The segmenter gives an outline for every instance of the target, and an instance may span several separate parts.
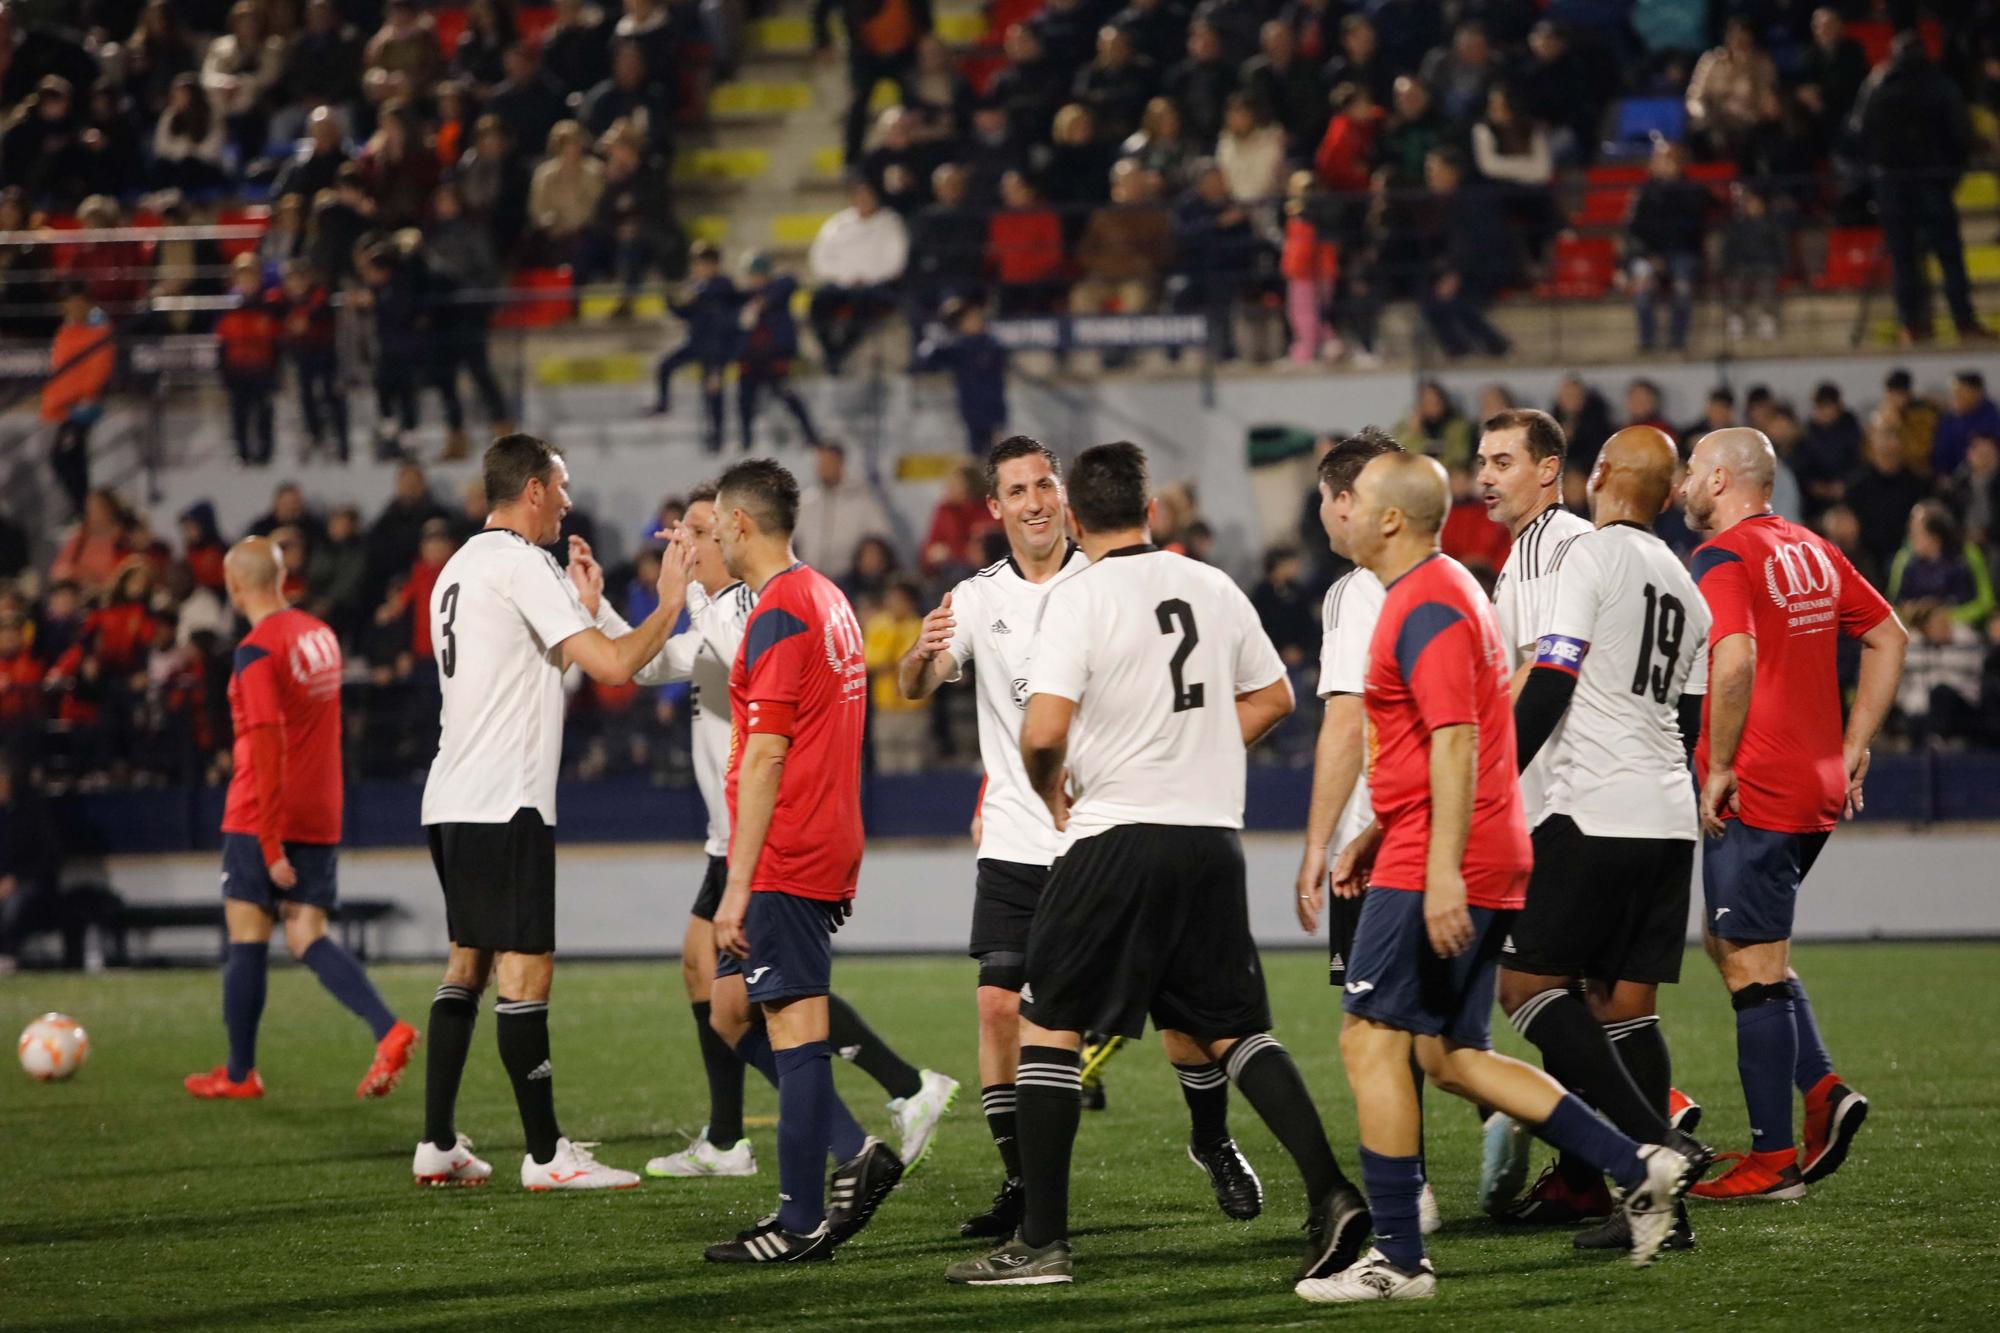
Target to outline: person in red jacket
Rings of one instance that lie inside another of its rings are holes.
[[[229,396],[233,440],[240,460],[246,464],[269,465],[274,445],[274,417],[272,399],[276,384],[277,360],[281,326],[278,308],[268,297],[257,258],[250,254],[238,256],[232,267],[232,287],[239,303],[220,317],[214,327],[219,346],[221,376]]]
[[[52,343],[50,375],[42,387],[39,418],[55,427],[50,462],[78,518],[83,518],[89,489],[89,435],[103,411],[103,402],[117,362],[115,329],[83,288],[68,289],[63,298],[63,316]]]
[[[1334,89],[1330,95],[1334,105],[1335,113],[1314,155],[1314,173],[1320,184],[1329,190],[1345,193],[1365,193],[1369,187],[1374,147],[1384,115],[1364,84],[1347,84]]]
[[[324,280],[308,262],[295,259],[285,266],[282,282],[280,345],[292,364],[308,438],[307,453],[313,455],[329,444],[334,457],[344,463],[349,459],[349,420],[345,393],[340,381],[336,344],[335,315]]]
[[[32,649],[24,623],[17,619],[0,620],[0,736],[24,730],[38,721],[44,714],[43,680],[47,668]]]
[[[1065,259],[1061,218],[1043,202],[1039,193],[1023,173],[1009,171],[1000,182],[1004,209],[994,214],[989,224],[987,266],[999,283],[1001,306],[1006,313],[1047,313],[1060,293]]]

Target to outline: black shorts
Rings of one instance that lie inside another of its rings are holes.
[[[1588,836],[1566,815],[1550,815],[1533,830],[1534,868],[1525,904],[1516,917],[1500,961],[1508,969],[1537,975],[1659,984],[1678,981],[1686,942],[1694,850],[1693,840]]]
[[[1325,899],[1325,914],[1329,936],[1329,984],[1335,987],[1344,986],[1357,929],[1366,897],[1344,898],[1332,894],[1329,890]]]
[[[1178,1030],[1205,1041],[1241,1037],[1269,1029],[1270,1014],[1261,964],[1249,930],[1245,865],[1239,836],[1233,829],[1130,824],[1077,841],[1052,869],[1029,935],[1021,1013],[1026,1020],[1056,1031],[1097,1031],[1138,1038],[1149,1015],[1157,1028]]]
[[[707,867],[700,887],[690,909],[691,915],[702,920],[712,922],[726,888],[728,864],[726,858],[710,855],[707,861]]]
[[[456,946],[532,955],[555,952],[555,832],[533,808],[522,808],[507,824],[442,823],[428,826],[430,851],[445,897],[449,937]]]
[[[1048,867],[983,858],[977,861],[975,892],[969,953],[975,959],[996,952],[1025,954],[1036,909],[1051,873]]]

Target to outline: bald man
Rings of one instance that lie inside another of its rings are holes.
[[[281,591],[283,568],[278,548],[269,538],[251,537],[238,542],[224,557],[225,586],[232,606],[252,626],[235,650],[228,695],[234,732],[233,767],[223,815],[223,889],[228,946],[222,975],[223,1013],[229,1048],[227,1064],[183,1080],[189,1093],[203,1099],[255,1099],[265,1090],[256,1068],[256,1041],[265,998],[268,949],[275,923],[282,918],[288,948],[336,999],[367,1023],[376,1041],[376,1053],[356,1092],[359,1097],[381,1097],[395,1089],[419,1035],[390,1012],[356,959],[326,932],[328,913],[336,903],[336,862],[342,815],[340,687],[344,668],[337,636],[322,621],[288,606]]]
[[[1728,428],[1702,437],[1689,462],[1682,503],[1691,528],[1710,537],[1694,554],[1690,569],[1712,616],[1707,708],[1694,764],[1701,791],[1705,944],[1731,994],[1736,1016],[1739,1070],[1752,1128],[1751,1149],[1727,1174],[1696,1187],[1702,1198],[1793,1199],[1841,1165],[1868,1111],[1868,1101],[1837,1076],[1802,983],[1788,961],[1798,891],[1837,822],[1860,812],[1871,741],[1895,698],[1908,637],[1891,609],[1830,541],[1773,513],[1769,505],[1777,459],[1768,438],[1752,428]],[[1861,641],[1859,676],[1844,727],[1837,657],[1842,635]],[[1804,1143],[1794,1146],[1792,1086],[1804,1096]]]
[[[1686,569],[1651,527],[1670,499],[1678,458],[1674,442],[1657,428],[1635,425],[1608,439],[1587,482],[1594,529],[1570,543],[1556,578],[1547,629],[1539,639],[1514,710],[1521,767],[1543,754],[1547,781],[1542,818],[1532,829],[1535,865],[1526,904],[1513,925],[1499,977],[1499,1002],[1522,1035],[1541,1051],[1546,1069],[1567,1086],[1586,1090],[1589,1101],[1622,1131],[1641,1142],[1667,1140],[1671,1064],[1657,1015],[1657,986],[1680,978],[1698,823],[1689,766],[1705,690],[1709,613]],[[1576,1234],[1578,1248],[1626,1248],[1626,1220],[1613,1210],[1602,1224]],[[1664,1248],[1692,1248],[1693,1236],[1682,1209]],[[1678,1146],[1705,1166],[1706,1151],[1682,1142]],[[1591,1172],[1588,1187],[1602,1195],[1602,1180]]]
[[[1518,783],[1507,652],[1493,611],[1471,574],[1437,548],[1450,494],[1442,467],[1423,456],[1389,452],[1370,461],[1359,475],[1348,537],[1350,554],[1386,587],[1365,682],[1375,820],[1336,860],[1335,891],[1347,897],[1366,889],[1344,988],[1341,1051],[1356,1101],[1365,1185],[1374,1219],[1376,1247],[1341,1275],[1299,1283],[1297,1293],[1315,1303],[1429,1298],[1437,1282],[1419,1231],[1419,1195],[1423,1185],[1419,1102],[1408,1074],[1412,1051],[1432,1084],[1511,1116],[1539,1136],[1611,1175],[1621,1191],[1634,1263],[1647,1263],[1672,1229],[1675,1206],[1691,1179],[1692,1162],[1673,1148],[1641,1144],[1603,1121],[1547,1074],[1492,1051],[1489,1028],[1500,949],[1525,898],[1532,857]]]

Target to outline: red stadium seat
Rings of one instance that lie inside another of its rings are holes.
[[[1628,217],[1635,189],[1628,186],[1615,186],[1606,188],[1587,187],[1579,207],[1571,216],[1571,225],[1579,227],[1600,227],[1623,223]]]
[[[553,268],[523,268],[516,271],[511,284],[513,299],[496,311],[492,323],[495,327],[518,329],[551,327],[569,321],[575,314],[574,278],[570,267],[564,266]]]
[[[1612,289],[1616,267],[1616,240],[1607,236],[1579,236],[1565,232],[1556,239],[1551,262],[1549,279],[1536,287],[1535,294],[1541,297],[1568,300],[1594,300],[1602,297]]]
[[[1644,184],[1649,174],[1647,166],[1640,164],[1600,164],[1590,167],[1586,174],[1586,182],[1592,187],[1634,187]]]
[[[1847,24],[1846,33],[1860,44],[1871,67],[1886,61],[1896,30],[1890,22],[1878,20],[1852,21]],[[1936,20],[1924,19],[1917,25],[1927,53],[1934,62],[1942,57],[1944,43],[1942,27]]]
[[[218,241],[218,248],[225,259],[232,261],[242,254],[254,254],[259,246],[262,229],[268,225],[270,209],[265,205],[251,205],[240,207],[228,207],[219,211],[216,218],[217,224],[236,225],[249,224],[259,226],[259,236],[230,238]]]
[[[1883,245],[1883,231],[1874,227],[1831,228],[1827,237],[1827,252],[1821,273],[1814,278],[1813,287],[1825,291],[1860,291],[1886,283],[1889,276],[1889,264]]]

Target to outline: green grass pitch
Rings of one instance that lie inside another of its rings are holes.
[[[1251,1224],[1227,1223],[1183,1150],[1185,1109],[1156,1043],[1131,1046],[1110,1066],[1108,1111],[1085,1117],[1074,1165],[1075,1287],[1025,1290],[953,1290],[940,1272],[969,1248],[954,1228],[988,1199],[997,1175],[974,1084],[973,964],[959,959],[852,959],[837,968],[839,987],[910,1059],[946,1070],[966,1083],[932,1158],[832,1265],[744,1273],[703,1264],[699,1250],[760,1214],[775,1197],[774,1095],[754,1078],[748,1101],[763,1174],[749,1181],[661,1182],[611,1196],[528,1196],[516,1184],[520,1131],[484,1015],[467,1077],[459,1122],[497,1169],[484,1190],[419,1190],[406,1173],[420,1124],[421,1060],[391,1100],[361,1105],[351,1094],[369,1052],[366,1034],[295,966],[275,971],[260,1055],[270,1094],[262,1103],[195,1104],[178,1081],[222,1054],[216,974],[196,971],[0,980],[0,1018],[19,1024],[48,1008],[80,1017],[94,1038],[90,1064],[71,1084],[38,1086],[9,1069],[0,1078],[0,1327],[188,1330],[228,1328],[796,1328],[1257,1327],[1421,1318],[1427,1328],[1626,1327],[1651,1329],[2000,1326],[2000,1202],[1991,1165],[2000,1158],[2000,944],[1806,946],[1797,957],[1844,1075],[1873,1099],[1873,1114],[1846,1167],[1799,1205],[1695,1205],[1700,1248],[1636,1272],[1619,1259],[1574,1254],[1564,1232],[1503,1230],[1474,1215],[1478,1147],[1473,1112],[1450,1098],[1430,1096],[1430,1166],[1447,1222],[1431,1249],[1443,1282],[1429,1305],[1345,1311],[1304,1305],[1289,1291],[1303,1208],[1290,1163],[1239,1099],[1232,1128],[1266,1182],[1266,1214]],[[700,1127],[706,1094],[674,963],[565,966],[552,1005],[558,1102],[568,1134],[602,1141],[606,1161],[635,1168]],[[1709,1108],[1703,1134],[1722,1149],[1746,1146],[1729,1009],[1705,962],[1695,955],[1663,1006],[1680,1084]],[[1344,1164],[1353,1169],[1354,1117],[1334,1046],[1339,1015],[1318,954],[1282,953],[1268,958],[1279,1035],[1302,1063]],[[377,971],[390,1000],[421,1026],[437,971],[406,965]],[[845,1067],[839,1086],[866,1124],[887,1131],[878,1089]]]

